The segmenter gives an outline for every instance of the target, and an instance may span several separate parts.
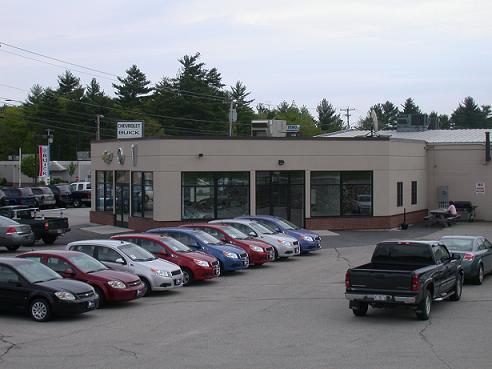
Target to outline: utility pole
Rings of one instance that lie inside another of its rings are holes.
[[[99,141],[100,139],[100,118],[104,118],[104,116],[100,114],[96,114],[96,140]]]
[[[230,102],[229,121],[229,137],[232,137],[232,124],[237,121],[237,112],[235,108],[234,109],[235,100],[231,100]]]
[[[51,167],[50,163],[51,161],[51,144],[52,144],[54,139],[54,135],[53,134],[54,130],[50,129],[46,129],[47,133],[48,149],[48,176],[49,177],[45,178],[46,185],[50,183]]]
[[[345,115],[347,119],[347,128],[350,129],[350,115],[351,117],[350,111],[354,111],[357,109],[348,107],[345,109],[340,109],[341,111],[345,111]]]

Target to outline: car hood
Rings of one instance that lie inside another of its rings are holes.
[[[279,240],[284,241],[293,242],[298,241],[296,238],[285,234],[277,233],[275,234],[262,234],[260,235],[266,239],[267,239],[275,241]]]
[[[192,251],[194,252],[178,252],[178,255],[185,258],[195,259],[202,260],[206,261],[210,263],[217,260],[215,257],[209,255],[202,252],[196,251]]]
[[[138,277],[132,274],[124,272],[112,270],[100,270],[102,271],[92,272],[94,273],[89,273],[89,275],[103,279],[110,280],[118,280],[122,282],[127,283],[135,281],[139,278]]]
[[[286,233],[294,237],[299,238],[303,236],[309,236],[314,238],[319,237],[319,235],[311,231],[304,229],[299,229],[295,230],[286,230]]]
[[[88,292],[93,290],[91,286],[83,282],[67,279],[57,279],[48,281],[36,284],[55,291],[60,291],[65,292],[76,293],[76,294]]]
[[[179,266],[171,262],[166,261],[161,259],[154,259],[156,260],[141,262],[134,262],[134,263],[150,269],[151,268],[160,269],[158,270],[168,271],[170,272],[180,268]]]
[[[258,240],[246,239],[248,240],[237,240],[240,241],[242,243],[252,246],[256,246],[264,248],[266,247],[270,247],[270,244],[266,243],[268,242],[265,242]]]
[[[224,252],[222,251],[225,251],[240,254],[245,252],[243,249],[236,246],[230,245],[232,244],[217,245],[207,244],[207,247],[209,247],[218,251]]]

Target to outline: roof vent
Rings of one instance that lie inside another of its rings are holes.
[[[423,131],[427,130],[428,124],[428,118],[427,114],[405,114],[399,116],[397,120],[397,131],[404,132],[410,132]]]

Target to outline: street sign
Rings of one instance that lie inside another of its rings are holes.
[[[117,139],[130,139],[141,138],[143,137],[144,123],[143,121],[123,121],[121,122],[117,122]]]
[[[299,132],[300,130],[300,125],[287,125],[286,131],[289,132]]]

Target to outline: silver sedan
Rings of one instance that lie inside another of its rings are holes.
[[[21,245],[28,245],[34,243],[34,235],[30,226],[21,224],[11,219],[6,217],[0,216],[0,246],[5,246],[10,251],[14,251],[18,249]]]

